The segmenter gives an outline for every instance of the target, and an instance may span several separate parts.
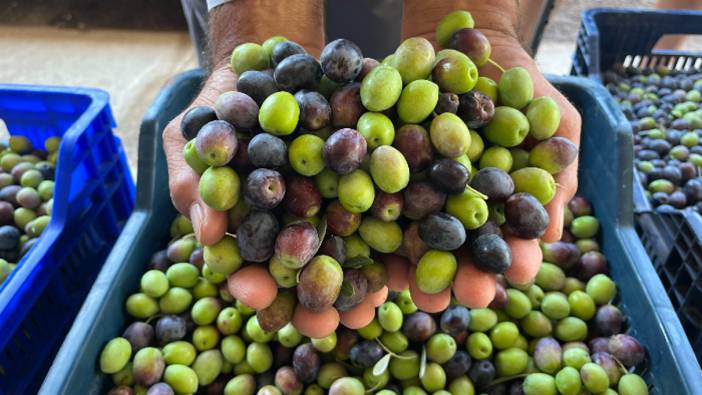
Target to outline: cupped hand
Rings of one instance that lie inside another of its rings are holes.
[[[546,80],[532,59],[513,36],[497,31],[481,29],[493,45],[491,59],[505,69],[520,66],[528,70],[534,83],[534,97],[548,96],[554,99],[559,107],[561,115],[560,125],[555,135],[565,137],[579,146],[581,126],[580,114],[564,96]],[[452,287],[453,294],[458,302],[472,308],[480,308],[487,307],[496,295],[496,275],[478,270],[471,260],[470,254],[462,250],[457,253],[458,268]],[[526,284],[532,281],[538,272],[542,259],[542,253],[537,239],[526,240],[506,234],[506,240],[512,252],[512,265],[504,275],[509,282],[515,284]],[[413,259],[396,258],[393,264],[390,283],[392,291],[399,284],[405,284],[409,286],[414,302],[420,309],[430,312],[439,312],[450,303],[451,293],[449,289],[433,295],[423,293],[416,285],[414,265],[419,257],[409,257]],[[559,240],[562,233],[564,207],[577,191],[577,160],[568,167],[554,176],[557,186],[556,195],[546,206],[550,220],[542,240],[552,242]],[[501,73],[499,68],[489,63],[479,69],[480,74],[498,82]]]
[[[210,245],[215,243],[223,237],[227,228],[227,213],[214,210],[203,202],[199,195],[198,188],[200,176],[183,160],[183,148],[187,142],[181,132],[181,121],[186,110],[168,123],[163,132],[163,144],[168,166],[169,186],[172,201],[177,210],[191,220],[197,238],[203,245]],[[224,92],[234,90],[236,86],[236,78],[228,65],[215,70],[207,80],[199,94],[188,108],[200,105],[213,106],[219,95]]]
[[[497,32],[483,31],[492,44],[492,59],[505,69],[520,66],[528,70],[534,83],[534,97],[548,96],[555,100],[560,109],[561,117],[560,124],[555,134],[568,139],[578,146],[580,142],[581,124],[581,118],[579,113],[567,99],[554,86],[550,84],[539,70],[535,62],[522,47],[516,38]],[[546,206],[550,218],[550,222],[542,239],[547,242],[552,242],[560,240],[563,226],[563,211],[566,204],[576,193],[578,184],[577,175],[578,162],[576,159],[572,164],[554,176],[557,186],[557,190],[555,196]],[[480,74],[498,81],[501,73],[496,67],[488,64],[479,70]]]
[[[357,329],[366,326],[375,317],[375,308],[384,302],[389,288],[395,290],[410,289],[415,303],[420,309],[431,312],[441,311],[449,305],[452,293],[460,303],[473,308],[487,307],[493,299],[496,291],[496,275],[477,270],[467,251],[458,251],[458,270],[452,287],[437,294],[424,294],[416,285],[414,262],[396,255],[389,255],[382,258],[388,270],[388,286],[375,293],[367,295],[363,302],[349,311],[341,312],[332,307],[315,313],[301,305],[296,307],[292,320],[293,324],[303,335],[314,338],[326,337],[337,328],[340,323],[352,329]],[[223,236],[227,228],[227,213],[211,209],[200,199],[198,191],[199,176],[183,160],[182,153],[185,142],[180,129],[182,114],[168,124],[163,133],[164,143],[168,164],[171,195],[174,204],[179,211],[191,219],[198,240],[206,245],[215,243]],[[504,68],[522,66],[529,71],[534,82],[534,97],[549,96],[557,102],[561,111],[561,123],[556,135],[567,138],[579,145],[580,127],[580,116],[570,103],[544,78],[529,55],[522,49],[517,40],[506,35],[483,31],[493,44],[492,59]],[[234,273],[229,280],[229,289],[233,296],[245,304],[259,310],[268,306],[276,297],[277,287],[273,278],[265,267],[256,265]],[[538,271],[542,258],[541,251],[537,240],[527,240],[507,235],[506,239],[512,251],[512,265],[504,275],[511,283],[522,284],[530,282]],[[572,198],[577,188],[577,161],[555,176],[557,187],[556,195],[546,207],[551,221],[542,240],[549,242],[560,239],[562,229],[564,205]],[[235,89],[236,77],[226,65],[215,71],[207,81],[192,105],[212,105],[221,93]],[[479,72],[498,81],[501,72],[495,66],[485,66]]]

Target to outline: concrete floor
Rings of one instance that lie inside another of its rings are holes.
[[[0,56],[0,81],[10,83],[82,86],[100,88],[110,93],[111,105],[117,121],[117,131],[125,146],[132,169],[136,169],[139,125],[145,111],[163,84],[174,75],[197,66],[197,60],[188,35],[184,32],[157,32],[114,30],[84,30],[43,27],[0,26],[0,53],[13,56]]]
[[[196,67],[196,58],[186,31],[168,32],[114,30],[95,30],[9,25],[0,25],[0,53],[12,56],[0,56],[0,81],[14,83],[65,85],[95,87],[103,89],[110,93],[112,106],[118,123],[117,132],[124,142],[132,168],[136,168],[138,132],[142,115],[165,81],[170,77],[184,70]],[[543,72],[565,74],[570,71],[570,58],[574,48],[582,10],[592,7],[614,6],[641,7],[653,7],[655,0],[559,0],[552,14],[536,58]]]

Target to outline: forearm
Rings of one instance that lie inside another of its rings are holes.
[[[437,1],[415,0],[404,0],[402,37],[424,36],[436,46],[435,29],[439,21],[446,15],[453,11],[460,10],[470,11],[475,21],[475,26],[488,36],[504,36],[515,38],[517,34],[519,4],[517,0],[495,0],[491,1],[471,0],[451,0]]]
[[[303,0],[290,2],[275,0],[235,0],[224,4],[212,10],[209,16],[209,54],[211,63],[215,69],[220,68],[228,64],[232,50],[238,45],[247,42],[261,43],[268,38],[275,35],[282,35],[302,45],[311,55],[318,57],[324,45],[324,25],[323,21],[324,9],[323,0]]]
[[[658,0],[656,3],[656,8],[665,9],[698,9],[696,10],[702,9],[702,0]]]

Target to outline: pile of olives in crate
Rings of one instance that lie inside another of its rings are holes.
[[[31,142],[24,136],[11,136],[8,141],[0,144],[0,285],[5,281],[20,260],[34,245],[49,222],[53,204],[54,177],[60,137],[51,137],[45,141],[43,150],[32,146]]]
[[[631,124],[634,132],[635,166],[646,194],[654,207],[661,211],[691,207],[698,211],[702,211],[702,178],[699,170],[702,165],[702,81],[702,72],[698,69],[684,70],[672,70],[662,65],[654,68],[637,68],[620,66],[605,74],[605,82]]]
[[[166,249],[155,253],[140,281],[140,291],[126,300],[126,310],[132,319],[120,337],[110,340],[101,351],[99,367],[114,383],[108,395],[165,395],[197,393],[235,395],[372,395],[472,395],[477,394],[574,395],[579,394],[648,395],[647,385],[639,374],[645,370],[645,350],[636,338],[626,333],[626,317],[616,305],[616,284],[607,275],[607,264],[596,239],[599,224],[586,200],[575,197],[566,213],[564,240],[542,245],[545,260],[533,284],[516,288],[499,279],[497,296],[488,308],[470,309],[456,303],[435,315],[418,310],[408,289],[392,289],[386,302],[378,306],[376,319],[357,331],[342,327],[324,338],[311,339],[302,335],[289,323],[273,333],[263,330],[258,313],[231,297],[223,275],[208,270],[203,261],[203,249],[193,238],[189,221],[179,216],[170,227],[175,238]]]
[[[261,44],[247,43],[234,48],[230,64],[239,77],[235,91],[223,93],[212,107],[192,107],[182,118],[185,161],[200,175],[199,192],[203,201],[213,209],[229,213],[229,233],[214,245],[204,247],[204,260],[210,270],[235,282],[267,268],[276,284],[259,284],[289,289],[289,309],[300,308],[316,313],[351,310],[364,300],[365,295],[380,291],[387,275],[379,256],[406,255],[416,267],[418,291],[433,295],[449,289],[457,272],[457,250],[466,251],[480,271],[500,274],[511,267],[512,253],[502,234],[505,229],[515,238],[536,239],[543,235],[550,219],[544,207],[556,194],[555,174],[574,162],[578,148],[566,138],[554,136],[560,121],[559,107],[551,97],[534,97],[533,81],[525,68],[516,67],[503,71],[497,82],[478,74],[478,68],[490,61],[491,44],[474,26],[472,15],[463,11],[447,15],[437,27],[437,41],[444,49],[436,53],[431,43],[422,37],[409,38],[381,62],[363,56],[361,49],[349,40],[339,39],[328,44],[317,61],[298,44],[277,35]],[[275,302],[272,298],[252,307],[260,310]],[[286,323],[284,318],[267,329],[277,330]]]

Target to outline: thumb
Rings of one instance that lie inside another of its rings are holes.
[[[554,176],[558,188],[556,194],[552,200],[545,206],[550,218],[549,224],[542,239],[547,242],[554,242],[561,239],[563,227],[564,209],[569,200],[573,198],[577,189],[578,184],[577,177],[578,165],[576,161]]]
[[[216,243],[224,236],[227,229],[228,220],[227,216],[227,212],[217,211],[206,205],[201,199],[197,199],[191,206],[189,212],[189,216],[192,223],[195,234],[198,240],[204,245],[211,245]]]

